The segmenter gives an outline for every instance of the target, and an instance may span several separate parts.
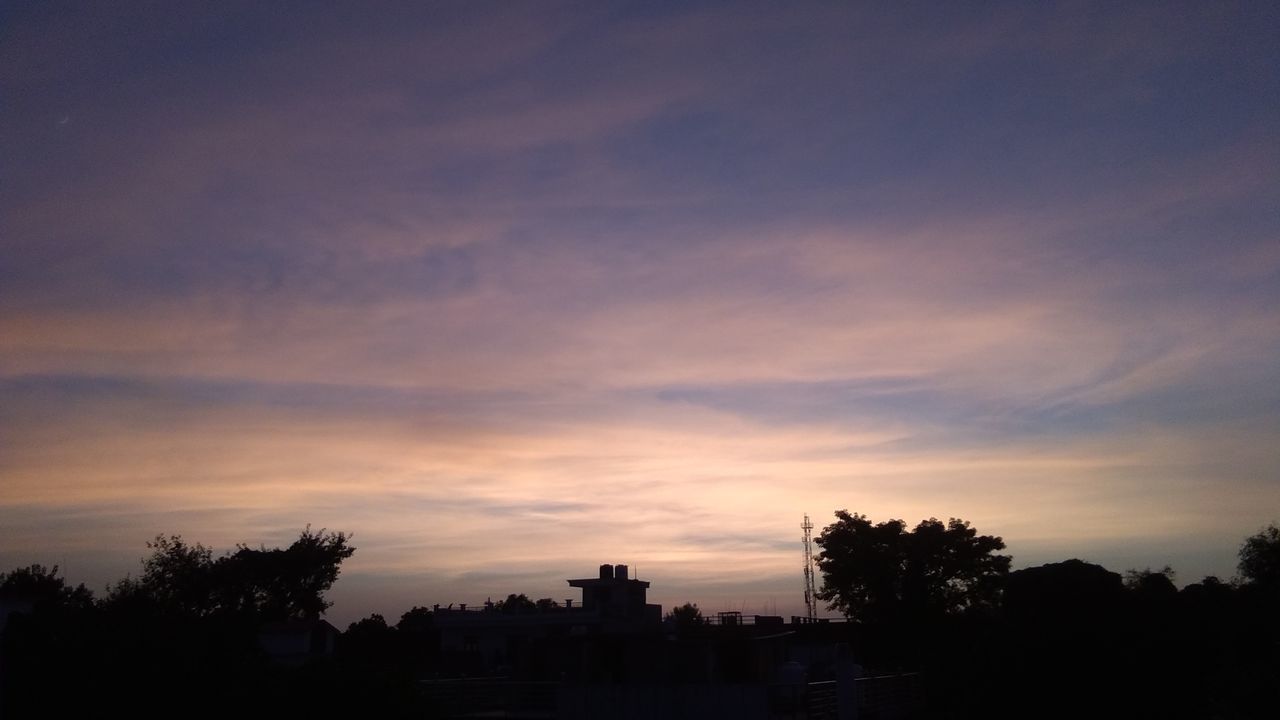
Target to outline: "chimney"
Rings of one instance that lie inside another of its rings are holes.
[[[600,579],[609,579],[613,577],[613,566],[609,564],[602,564],[599,569],[599,575]]]
[[[615,570],[614,578],[617,580],[628,580],[628,566],[626,565],[620,564],[615,566],[614,570]]]

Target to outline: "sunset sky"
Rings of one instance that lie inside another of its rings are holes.
[[[564,579],[592,575],[601,562],[626,562],[652,583],[652,601],[791,615],[802,608],[801,515],[824,526],[841,507],[880,520],[960,517],[1006,540],[1015,568],[1078,557],[1118,570],[1173,565],[1179,584],[1233,574],[1240,541],[1280,516],[1280,8],[1276,3],[695,3],[63,3],[14,2],[0,10],[0,571],[40,561],[95,589],[138,569],[148,538],[173,532],[215,548],[287,544],[307,525],[351,532],[357,549],[331,594],[335,621],[524,592],[533,597],[577,598]]]

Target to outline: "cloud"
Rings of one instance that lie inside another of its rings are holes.
[[[1152,544],[1190,530],[1223,543],[1231,523],[1263,524],[1275,497],[1276,304],[1274,74],[1253,71],[1272,45],[1245,13],[1108,10],[1098,22],[1061,9],[997,8],[985,14],[826,8],[787,13],[605,7],[342,9],[302,18],[250,4],[141,18],[133,11],[24,11],[0,42],[0,83],[15,103],[0,123],[14,181],[0,200],[0,519],[0,543],[15,552],[60,551],[118,570],[154,532],[178,531],[208,544],[283,543],[307,522],[358,533],[350,573],[406,602],[558,587],[602,562],[630,562],[652,573],[670,599],[763,604],[794,581],[796,518],[847,506],[877,518],[957,515],[1036,553]],[[353,592],[349,601],[368,608],[378,594]]]

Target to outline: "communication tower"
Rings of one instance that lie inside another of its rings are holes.
[[[815,587],[811,531],[814,527],[806,512],[801,527],[803,531],[804,569],[805,588],[804,593],[807,620],[814,622],[817,618],[817,611],[816,607],[817,599]]]

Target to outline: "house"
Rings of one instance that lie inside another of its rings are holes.
[[[310,619],[308,620],[291,620],[267,623],[259,630],[258,637],[259,645],[275,662],[286,665],[302,665],[310,660],[332,657],[339,631],[324,619]]]
[[[647,603],[648,582],[630,578],[627,565],[600,565],[598,577],[567,580],[568,585],[580,589],[583,595],[579,604],[567,599],[564,606],[522,609],[514,612],[498,609],[492,602],[479,606],[433,607],[435,625],[440,634],[440,647],[443,664],[451,673],[463,675],[524,674],[534,673],[555,678],[582,664],[580,654],[581,639],[658,634],[661,629],[661,606]]]

